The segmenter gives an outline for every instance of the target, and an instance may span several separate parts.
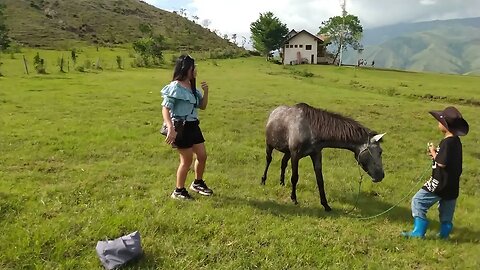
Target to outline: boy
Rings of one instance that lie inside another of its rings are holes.
[[[460,112],[454,107],[448,107],[441,111],[431,111],[430,114],[438,120],[438,127],[443,134],[444,132],[444,138],[436,149],[431,142],[428,147],[428,153],[432,159],[432,176],[414,196],[411,203],[412,213],[414,220],[414,227],[412,231],[402,233],[403,237],[424,238],[427,229],[428,223],[426,215],[429,208],[439,201],[439,218],[441,223],[439,237],[443,239],[447,239],[454,226],[452,222],[457,198],[459,193],[459,179],[462,172],[462,145],[459,136],[463,136],[467,134],[469,130],[469,126],[466,120],[464,120]]]

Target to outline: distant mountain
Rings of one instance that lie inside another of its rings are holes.
[[[416,71],[423,71],[462,74],[480,74],[480,18],[468,18],[451,20],[401,24],[378,28],[365,30],[363,42],[365,48],[361,55],[356,52],[348,52],[343,62],[354,65],[359,57],[367,60],[369,65],[373,59],[376,67],[395,68]]]
[[[176,49],[180,46],[187,46],[194,50],[224,48],[234,48],[234,45],[207,29],[177,14],[162,10],[138,0],[1,0],[6,6],[6,23],[10,30],[11,37],[16,41],[27,46],[50,47],[54,48],[70,41],[83,41],[89,43],[112,45],[132,42],[142,36],[138,26],[142,23],[148,23],[152,25],[155,32],[163,35],[171,49]]]

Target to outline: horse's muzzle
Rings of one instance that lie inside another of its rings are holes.
[[[384,172],[382,170],[382,172],[372,177],[372,181],[375,182],[381,182],[385,176]]]

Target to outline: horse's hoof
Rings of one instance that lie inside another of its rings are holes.
[[[324,207],[325,211],[328,212],[332,211],[332,208],[327,205],[325,206]]]
[[[284,182],[280,182],[281,187],[282,186],[285,186],[285,183]]]

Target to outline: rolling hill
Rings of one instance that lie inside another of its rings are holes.
[[[20,44],[32,47],[46,47],[55,48],[72,41],[81,41],[92,44],[111,45],[118,45],[131,42],[142,36],[138,26],[142,23],[148,23],[152,25],[154,32],[163,35],[166,39],[169,48],[175,49],[181,46],[187,46],[193,50],[202,50],[220,48],[232,48],[236,46],[207,29],[177,14],[162,10],[138,0],[77,0],[73,1],[67,0],[2,0],[6,6],[6,23],[10,30],[10,36]]]
[[[424,71],[461,74],[480,74],[480,18],[461,19],[396,25],[373,29],[365,29],[363,42],[365,49],[360,57],[370,62],[374,60],[377,67],[404,69],[415,71]],[[356,52],[348,52],[344,63],[354,64],[359,56]]]

